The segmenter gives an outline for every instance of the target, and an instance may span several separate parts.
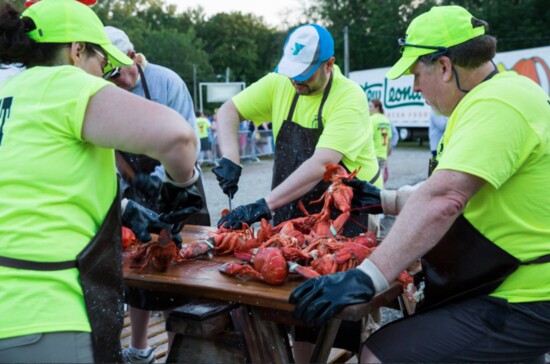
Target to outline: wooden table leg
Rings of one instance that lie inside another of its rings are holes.
[[[257,308],[244,305],[232,311],[232,315],[234,323],[243,334],[251,363],[263,363],[284,364],[292,362],[292,355],[288,343],[285,339],[286,332],[281,332],[280,328],[276,323],[261,319]]]
[[[320,330],[310,362],[313,363],[327,363],[333,344],[339,328],[341,324],[341,319],[333,318],[328,321]]]
[[[249,311],[255,323],[257,330],[266,349],[264,352],[264,363],[269,363],[282,364],[289,363],[292,357],[288,343],[287,333],[281,331],[280,326],[273,322],[261,319],[257,308],[251,306]]]

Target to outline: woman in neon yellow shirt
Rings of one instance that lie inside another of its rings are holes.
[[[20,14],[12,5],[5,3],[0,6],[0,64],[19,63],[26,67],[24,71],[4,82],[0,88],[0,158],[2,165],[0,176],[0,278],[0,362],[120,362],[120,334],[122,327],[122,285],[120,227],[120,202],[118,198],[114,149],[148,155],[161,161],[171,176],[163,185],[161,192],[164,211],[174,211],[164,217],[164,223],[178,223],[187,200],[174,203],[182,191],[187,195],[198,175],[194,169],[197,142],[193,130],[179,114],[166,107],[133,95],[107,81],[117,66],[129,65],[133,62],[110,43],[99,19],[91,9],[75,0],[44,0],[36,3]]]

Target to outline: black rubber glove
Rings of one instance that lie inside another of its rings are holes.
[[[177,186],[168,175],[161,188],[160,210],[161,212],[159,219],[162,223],[173,224],[171,231],[172,234],[178,234],[181,230],[185,221],[190,217],[200,211],[204,205],[204,201],[196,184],[196,180],[190,185],[183,187]],[[197,177],[199,172],[195,170]]]
[[[215,175],[223,192],[231,198],[233,198],[238,189],[238,184],[242,169],[241,166],[233,162],[225,157],[222,157],[218,164],[219,165],[212,169],[212,171]]]
[[[145,196],[152,199],[157,199],[159,195],[162,185],[162,180],[157,176],[152,176],[148,174],[143,173],[139,173],[134,176],[132,182],[132,186],[139,191]]]
[[[132,200],[128,200],[122,216],[122,224],[132,230],[138,239],[142,242],[148,242],[152,238],[149,232],[157,232],[167,225],[163,224],[159,219],[159,215],[151,210],[144,207]]]
[[[243,221],[249,224],[259,221],[263,218],[269,221],[272,217],[271,212],[265,200],[263,198],[253,203],[239,206],[226,215],[221,218],[217,223],[218,227],[230,228],[237,229],[241,228]]]
[[[322,325],[329,319],[342,310],[345,306],[360,303],[367,302],[371,300],[375,292],[371,278],[366,273],[356,268],[345,271],[309,279],[293,290],[289,299],[289,303],[296,305],[294,312],[294,316],[306,322],[313,322],[318,328]]]
[[[362,212],[366,212],[370,214],[379,214],[383,213],[381,202],[380,189],[368,182],[354,178],[349,181],[343,180],[344,183],[353,188],[352,208],[356,209]]]

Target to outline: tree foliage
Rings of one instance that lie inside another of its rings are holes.
[[[201,6],[178,13],[177,8],[163,0],[100,0],[92,8],[106,25],[112,25],[124,30],[132,41],[137,51],[144,53],[150,61],[169,67],[178,73],[191,88],[195,68],[198,82],[224,81],[228,66],[231,81],[245,81],[248,85],[273,70],[281,54],[282,46],[288,31],[297,25],[286,21],[277,29],[267,26],[262,18],[252,14],[239,12],[221,13],[208,17]],[[302,17],[304,23],[320,23],[330,30],[334,38],[337,63],[343,68],[344,62],[344,31],[347,27],[350,71],[356,70],[390,66],[398,59],[400,55],[396,40],[404,36],[411,19],[433,6],[454,4],[464,6],[475,16],[490,23],[490,33],[498,38],[498,51],[503,51],[550,45],[550,28],[547,24],[550,14],[547,0],[302,0],[299,8],[291,10],[303,12]],[[22,9],[24,0],[2,0],[18,4]]]
[[[211,56],[210,61],[215,71],[219,74],[225,74],[227,66],[230,71],[230,81],[244,81],[248,83],[255,81],[264,75],[268,70],[273,69],[275,60],[279,57],[284,35],[280,35],[277,31],[266,26],[259,18],[249,14],[243,14],[239,12],[218,13],[198,27],[198,36],[205,40],[205,49]]]
[[[498,51],[504,51],[550,45],[550,28],[546,25],[550,15],[550,8],[546,0],[410,0],[324,0],[314,0],[308,10],[308,19],[322,23],[330,29],[335,39],[337,62],[343,65],[344,45],[343,29],[347,26],[350,61],[350,70],[367,69],[392,65],[399,57],[399,50],[396,43],[397,39],[404,36],[408,25],[413,18],[436,5],[460,5],[466,8],[475,16],[489,22],[490,26],[489,34],[496,36],[498,40]]]
[[[498,41],[498,51],[506,51],[544,46],[550,45],[550,28],[548,25],[548,19],[550,19],[550,3],[546,0],[510,0],[506,1],[492,0],[460,0],[448,1],[443,0],[443,4],[448,5],[459,5],[464,7],[470,11],[475,17],[485,20],[489,23],[489,34],[494,35]]]
[[[318,19],[330,29],[335,39],[335,51],[338,64],[343,64],[344,46],[344,28],[348,28],[348,40],[350,56],[350,70],[365,69],[386,66],[396,61],[399,57],[399,50],[397,46],[397,39],[404,36],[406,28],[411,19],[430,5],[427,1],[418,6],[414,6],[401,0],[387,0],[382,3],[377,0],[320,0],[309,8],[309,18]]]

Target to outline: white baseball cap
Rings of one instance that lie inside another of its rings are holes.
[[[320,65],[334,55],[334,41],[329,31],[320,25],[314,24],[306,24],[295,29],[288,35],[283,48],[283,55],[279,63],[274,72],[285,75],[296,81],[301,82],[310,78]]]
[[[134,47],[129,38],[124,31],[121,30],[112,26],[105,26],[104,28],[107,35],[111,43],[116,47],[122,52],[127,55],[129,51],[134,51]]]

